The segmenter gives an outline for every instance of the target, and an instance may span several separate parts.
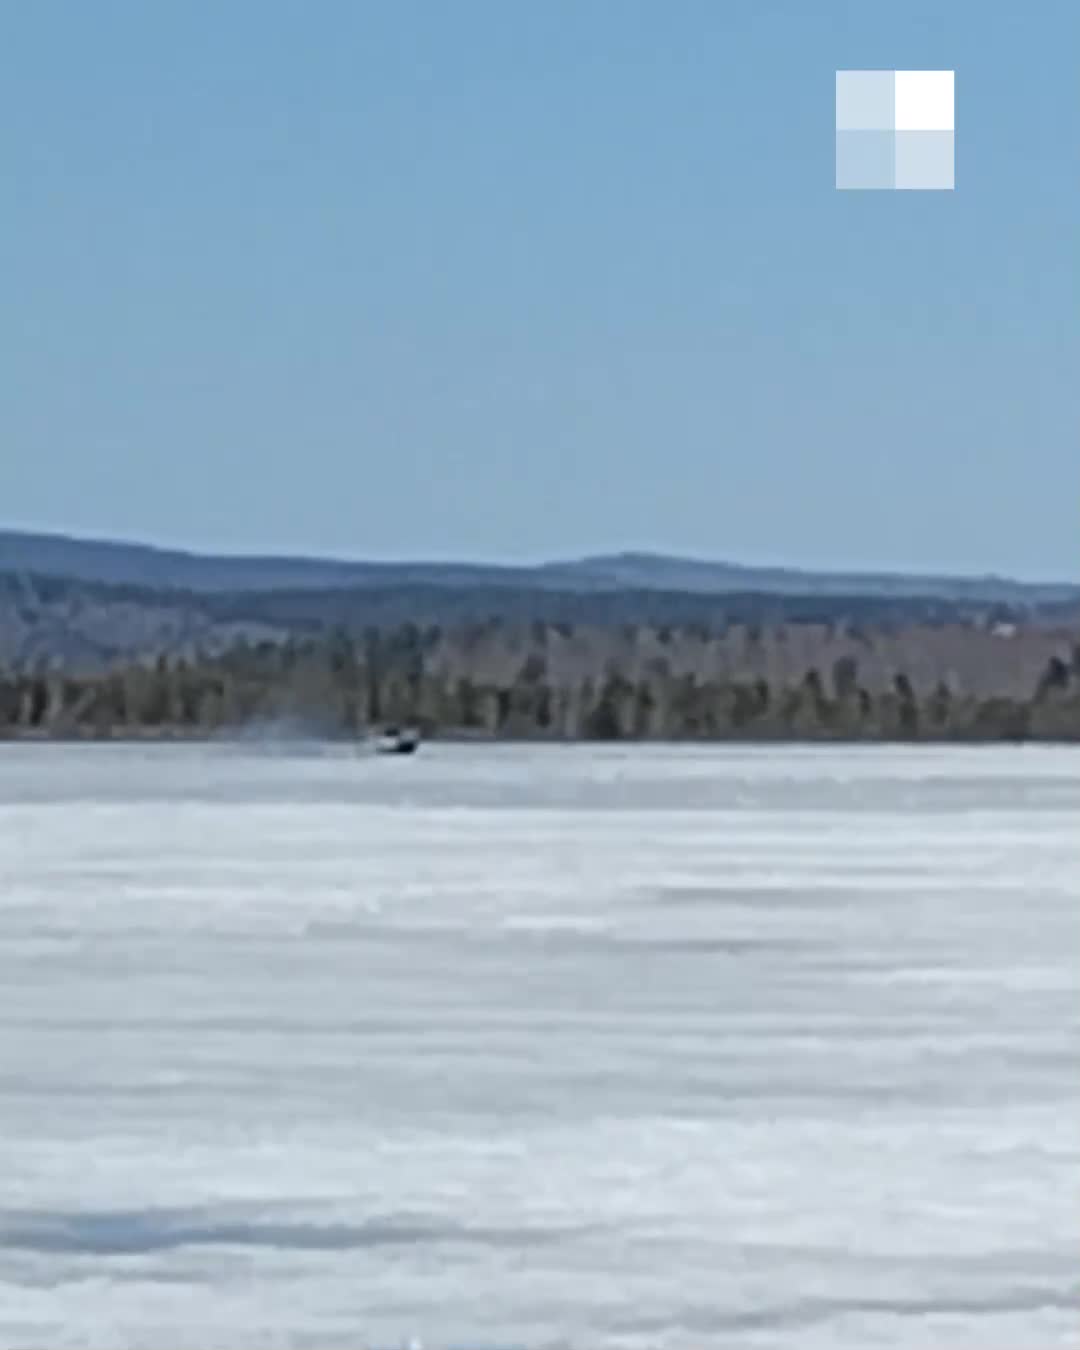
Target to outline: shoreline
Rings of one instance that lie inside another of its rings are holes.
[[[1080,736],[935,735],[896,736],[813,733],[798,735],[731,734],[720,736],[658,736],[586,737],[506,735],[435,730],[421,737],[421,744],[497,747],[505,746],[590,747],[689,747],[730,746],[771,748],[848,747],[961,747],[1045,746],[1080,747]],[[209,745],[230,747],[315,744],[361,749],[373,746],[378,731],[355,736],[311,733],[281,734],[269,729],[264,735],[251,728],[212,732],[178,727],[140,730],[127,728],[101,731],[54,731],[25,728],[0,729],[0,744],[23,745]]]

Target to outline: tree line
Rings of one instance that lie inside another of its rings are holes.
[[[217,736],[266,722],[295,721],[316,734],[354,736],[391,723],[415,723],[426,735],[470,734],[490,737],[607,740],[663,739],[824,740],[1080,740],[1080,647],[1049,659],[1029,692],[978,694],[956,689],[944,680],[923,688],[902,671],[872,685],[861,679],[857,661],[845,656],[823,669],[811,665],[794,678],[739,677],[670,670],[661,661],[635,671],[613,659],[571,676],[553,673],[537,633],[499,675],[479,660],[470,667],[467,642],[458,645],[456,666],[445,659],[444,633],[407,624],[393,630],[351,635],[342,631],[283,643],[235,644],[226,651],[129,659],[91,673],[42,668],[0,672],[0,736]]]

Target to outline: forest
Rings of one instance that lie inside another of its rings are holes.
[[[409,624],[351,634],[344,630],[277,642],[240,640],[223,650],[128,657],[100,670],[78,672],[41,664],[36,668],[0,671],[0,737],[224,737],[254,728],[288,725],[322,737],[358,737],[389,723],[415,723],[425,736],[605,740],[655,739],[969,741],[1080,740],[1080,646],[1064,632],[960,631],[938,628],[880,634],[825,625],[709,629],[624,626],[616,630],[557,625],[492,622],[447,629]]]

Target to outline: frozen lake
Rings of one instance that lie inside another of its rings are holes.
[[[1037,1350],[1080,1343],[1080,753],[1062,749],[620,749],[427,746],[415,759],[364,758],[341,748],[6,746],[0,760],[0,1348],[392,1350],[415,1338],[426,1350],[761,1349]]]

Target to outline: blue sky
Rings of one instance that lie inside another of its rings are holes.
[[[0,416],[4,523],[215,549],[518,560],[632,548],[801,565],[1078,576],[1080,385],[1080,105],[1076,77],[1080,8],[1073,2],[814,0],[319,0],[15,5],[0,8],[0,153],[4,169]],[[956,193],[835,192],[832,180],[835,69],[956,69]]]

